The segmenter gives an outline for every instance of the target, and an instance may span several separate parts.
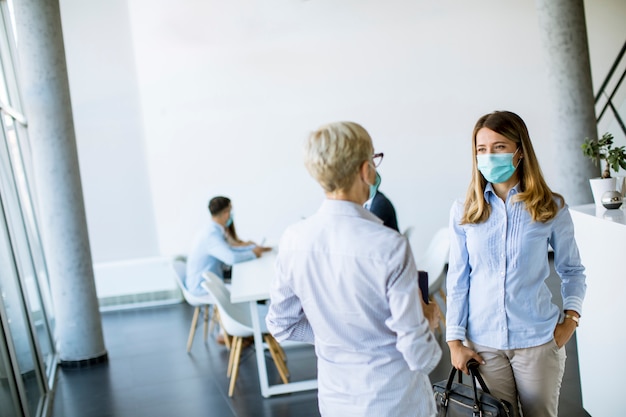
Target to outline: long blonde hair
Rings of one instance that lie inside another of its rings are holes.
[[[472,178],[467,192],[461,224],[477,224],[486,221],[491,213],[491,208],[484,197],[484,192],[487,182],[478,169],[476,159],[476,137],[479,130],[484,127],[502,135],[517,144],[518,150],[520,147],[523,156],[514,175],[517,175],[520,185],[520,192],[512,198],[516,201],[520,201],[524,203],[533,221],[546,222],[554,218],[560,208],[565,205],[563,197],[550,189],[544,179],[531,142],[527,128],[524,122],[517,114],[506,111],[496,111],[480,117],[474,128],[472,138],[473,143],[472,150],[473,165],[472,172]]]

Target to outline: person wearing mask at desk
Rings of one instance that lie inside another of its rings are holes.
[[[223,280],[225,266],[257,258],[264,252],[272,249],[249,242],[241,246],[232,246],[229,242],[229,237],[226,230],[233,222],[231,201],[226,197],[219,196],[213,198],[209,201],[208,208],[211,215],[211,220],[199,233],[187,260],[187,267],[185,285],[190,292],[197,295],[203,295],[207,293],[201,286],[203,279],[202,274],[206,271],[211,271]]]
[[[254,245],[256,244],[251,241],[244,241],[239,238],[237,234],[235,226],[234,221],[230,221],[228,225],[225,228],[225,235],[228,242],[230,246],[235,247]]]
[[[234,221],[229,221],[230,224],[225,227],[225,236],[228,243],[231,247],[235,248],[248,246],[253,245],[257,245],[251,241],[244,241],[239,238],[237,234],[235,226]],[[223,267],[223,277],[225,282],[230,282],[232,275],[232,265],[224,264]],[[231,219],[232,217],[232,211],[231,213]],[[264,243],[262,241],[261,245]]]
[[[380,174],[376,171],[376,180],[372,187],[374,197],[368,200],[364,205],[364,207],[381,219],[384,225],[393,229],[399,231],[395,209],[391,202],[383,193],[378,190],[381,182]]]
[[[467,360],[474,359],[481,363],[480,371],[492,394],[511,403],[515,409],[514,415],[520,415],[518,408],[528,417],[558,416],[559,395],[566,357],[564,346],[572,336],[578,324],[586,289],[585,277],[574,236],[572,219],[562,196],[553,192],[545,182],[532,146],[526,125],[518,115],[505,111],[496,111],[480,118],[474,128],[472,140],[473,173],[465,201],[453,204],[450,217],[450,251],[447,275],[447,341],[450,349],[452,366],[467,373]],[[563,311],[552,302],[552,294],[545,282],[550,274],[548,244],[554,250],[554,267],[561,280]]]
[[[434,416],[435,410],[432,388],[428,375],[440,361],[441,350],[432,332],[439,320],[438,310],[422,302],[418,288],[418,274],[407,239],[393,230],[382,225],[382,221],[362,206],[370,197],[370,186],[375,183],[377,166],[383,155],[374,153],[371,137],[362,126],[351,122],[336,122],[321,127],[311,134],[305,146],[305,164],[310,174],[324,189],[326,197],[317,213],[288,228],[282,236],[277,257],[275,277],[270,292],[271,300],[266,322],[268,329],[278,341],[290,340],[314,343],[318,362],[318,402],[322,417],[389,416],[399,417]]]

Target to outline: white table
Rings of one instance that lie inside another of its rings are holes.
[[[268,381],[267,368],[264,351],[261,320],[265,320],[258,315],[257,301],[269,299],[270,286],[274,275],[274,267],[276,259],[276,249],[266,253],[257,259],[233,265],[232,269],[231,290],[231,303],[249,302],[254,330],[254,339],[261,391],[262,395],[267,398],[272,395],[317,389],[317,379],[308,380],[270,386]]]
[[[597,209],[593,203],[569,208],[575,228],[575,236],[587,277],[587,292],[584,301],[580,327],[576,330],[582,395],[584,409],[592,416],[619,417],[626,415],[625,408],[621,400],[623,380],[626,366],[619,358],[620,347],[626,345],[626,336],[623,330],[623,295],[626,291],[626,283],[624,279],[626,275],[626,207],[614,210]]]

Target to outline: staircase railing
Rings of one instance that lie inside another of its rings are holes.
[[[626,41],[617,56],[610,70],[596,95],[595,100],[596,110],[598,110],[598,106],[603,98],[606,100],[599,111],[597,111],[597,116],[596,121],[599,126],[602,118],[606,115],[609,109],[619,126],[626,137],[626,126],[618,110],[615,105],[615,100],[621,100],[620,103],[626,103],[625,97],[617,95],[622,83],[626,77],[626,59],[623,58],[626,56]]]

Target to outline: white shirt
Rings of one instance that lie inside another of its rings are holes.
[[[417,269],[407,240],[399,233],[382,225],[382,221],[359,205],[346,201],[326,200],[316,214],[288,228],[281,240],[271,292],[271,303],[266,322],[269,330],[279,341],[292,340],[314,343],[318,362],[318,390],[320,410],[323,417],[382,416],[435,416],[432,386],[428,376],[440,360],[441,350],[424,317],[419,297]]]

